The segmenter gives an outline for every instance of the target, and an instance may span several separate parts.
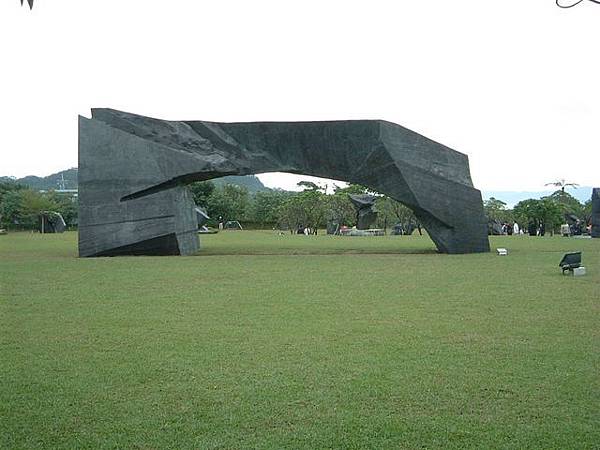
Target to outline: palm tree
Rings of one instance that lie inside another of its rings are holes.
[[[565,192],[565,187],[570,186],[574,188],[576,188],[580,185],[576,183],[567,183],[564,178],[554,182],[546,183],[545,186],[549,186],[550,185],[558,187],[560,187],[562,192]]]

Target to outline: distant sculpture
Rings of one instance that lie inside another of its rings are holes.
[[[504,234],[503,227],[502,223],[499,220],[495,219],[488,219],[488,234],[491,235],[502,235]]]
[[[592,192],[592,213],[591,220],[592,224],[591,237],[594,238],[600,238],[600,188],[594,188]]]
[[[373,209],[375,205],[376,197],[368,194],[350,194],[349,197],[357,211],[357,229],[364,230],[371,228],[372,223],[377,219],[377,212]]]
[[[467,156],[393,123],[376,120],[360,120],[313,122],[276,122],[220,123],[200,121],[165,121],[108,109],[92,109],[92,119],[79,117],[79,256],[92,256],[193,254],[199,249],[197,220],[192,197],[184,184],[230,175],[245,175],[277,171],[331,178],[363,185],[385,194],[411,208],[440,251],[450,253],[488,252],[489,246],[480,190],[473,189]]]
[[[411,234],[410,233],[406,233],[404,227],[401,223],[396,223],[392,228],[390,234],[395,236],[399,236],[407,234]]]
[[[66,229],[66,224],[62,215],[57,212],[47,211],[40,214],[39,219],[39,227],[38,231],[43,234],[50,233],[63,233]]]
[[[339,222],[336,222],[332,220],[331,220],[327,222],[326,227],[326,233],[329,235],[334,235],[338,234],[340,227],[340,226]]]
[[[207,213],[205,209],[201,208],[202,207],[195,206],[196,217],[197,219],[197,224],[198,228],[204,228],[206,224],[210,218]]]
[[[208,221],[210,218],[207,213],[205,209],[201,208],[202,207],[195,206],[194,210],[195,210],[197,221],[197,225],[199,233],[208,233],[209,231],[208,227],[205,225],[209,222]]]

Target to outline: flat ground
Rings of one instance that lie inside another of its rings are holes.
[[[308,237],[244,231],[202,237],[204,253],[190,257],[135,257],[76,259],[76,233],[52,236],[15,233],[0,238],[0,448],[310,448],[545,448],[600,448],[600,240],[563,238],[499,237],[491,239],[492,247],[508,247],[509,257],[486,254],[452,256],[436,254],[428,237]],[[585,277],[561,277],[557,265],[564,251],[582,250],[588,273]]]

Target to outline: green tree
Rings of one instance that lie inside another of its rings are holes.
[[[17,224],[20,224],[21,214],[21,193],[17,190],[11,190],[9,191],[5,191],[2,196],[2,200],[0,203],[0,226],[4,228],[9,228]]]
[[[279,210],[285,201],[289,198],[291,194],[285,191],[279,190],[270,190],[268,191],[260,191],[254,194],[251,204],[251,220],[263,226],[277,223]]]
[[[60,212],[59,204],[53,199],[51,195],[45,194],[29,189],[12,190],[6,191],[2,194],[2,200],[0,204],[0,215],[3,226],[10,226],[18,224],[22,227],[31,229],[36,228],[39,222],[39,217],[42,212],[49,211],[55,211]]]
[[[309,189],[292,195],[280,206],[278,213],[278,222],[281,226],[286,227],[293,231],[301,226],[308,227],[312,229],[316,229],[324,225],[326,213],[326,205],[325,194],[317,190]]]
[[[10,178],[3,178],[0,182],[0,226],[3,227],[8,228],[19,221],[20,208],[21,200],[20,191],[26,188]]]
[[[59,208],[57,203],[49,196],[39,192],[28,189],[20,191],[21,198],[20,213],[22,223],[29,228],[36,228],[39,221],[39,217],[42,212],[51,211],[57,211]]]
[[[562,190],[558,190],[549,196],[544,198],[550,199],[554,201],[561,209],[563,215],[574,215],[582,220],[584,217],[584,206],[577,199],[567,192]]]
[[[376,201],[376,209],[378,213],[378,226],[385,229],[389,226],[399,223],[401,224],[404,230],[414,229],[418,222],[412,210],[403,204],[387,196],[381,196]]]
[[[216,189],[215,184],[211,180],[207,181],[196,182],[192,183],[187,186],[192,194],[195,204],[201,206],[205,208],[208,203],[210,197]]]
[[[547,230],[553,233],[554,229],[562,223],[563,219],[563,215],[561,207],[552,199],[548,198],[544,198],[539,200],[534,199],[530,199],[519,202],[514,209],[515,216],[522,226],[532,224],[536,227],[543,223]]]
[[[338,186],[335,186],[334,193],[337,194],[368,194],[366,193],[376,194],[375,192],[364,186],[357,184],[349,184],[346,188],[342,188]]]
[[[224,221],[231,220],[236,220],[241,221],[246,219],[249,208],[249,197],[247,189],[237,185],[227,184],[215,189],[207,199],[206,207],[208,214],[211,218],[215,219],[221,216]]]
[[[0,182],[0,204],[3,198],[6,193],[21,190],[26,188],[26,187],[9,178],[4,177]]]
[[[493,197],[491,197],[483,202],[485,216],[490,220],[496,220],[502,222],[510,222],[513,220],[512,211],[506,208],[506,203]]]
[[[68,195],[58,194],[54,191],[51,191],[44,195],[55,204],[55,208],[53,211],[60,213],[65,221],[66,225],[73,225],[77,224],[78,220],[78,198],[69,196]]]
[[[341,225],[352,226],[356,225],[356,210],[350,200],[347,192],[340,190],[336,190],[334,194],[328,195],[324,197],[325,207],[325,212],[326,220],[332,222],[337,223]]]

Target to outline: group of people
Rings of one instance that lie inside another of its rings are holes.
[[[504,235],[520,235],[527,234],[531,236],[544,236],[546,232],[546,225],[542,222],[530,222],[527,227],[527,229],[522,228],[515,222],[511,223],[502,223],[501,228],[501,233]],[[573,224],[563,224],[561,227],[561,234],[566,235],[580,235],[587,232],[589,235],[591,232],[591,225],[585,228],[585,224],[578,220]]]
[[[542,222],[537,223],[533,222],[529,223],[526,230],[523,226],[522,228],[517,222],[507,223],[502,223],[501,229],[502,235],[521,235],[528,234],[531,236],[544,236],[546,231],[545,224]]]
[[[501,234],[506,235],[523,235],[527,233],[531,236],[544,236],[546,231],[545,226],[543,222],[536,223],[532,222],[528,224],[527,229],[521,226],[516,222],[506,222],[501,224]]]
[[[516,222],[512,223],[508,223],[506,222],[504,223],[503,223],[501,228],[503,236],[504,235],[516,235],[523,234],[523,229]]]
[[[296,232],[298,234],[303,234],[307,236],[310,235],[317,235],[318,233],[318,231],[316,227],[314,228],[299,226]]]

